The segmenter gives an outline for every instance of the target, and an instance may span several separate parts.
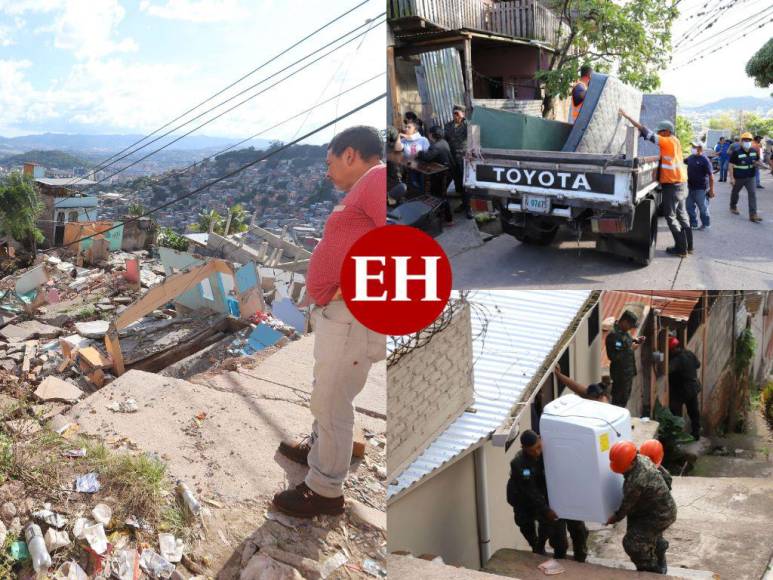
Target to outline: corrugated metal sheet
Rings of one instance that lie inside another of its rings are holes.
[[[460,56],[458,51],[451,48],[441,50],[428,52],[420,55],[428,94],[435,121],[442,125],[452,120],[452,111],[454,104],[464,104],[464,86]]]
[[[574,291],[474,291],[467,297],[473,306],[472,319],[475,400],[470,411],[464,413],[431,443],[420,456],[403,471],[388,488],[388,497],[393,497],[413,486],[438,469],[460,457],[502,425],[510,416],[532,381],[565,332],[572,324],[591,294],[590,290]]]

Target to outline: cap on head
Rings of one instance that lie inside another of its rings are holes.
[[[670,337],[668,343],[669,352],[674,350],[680,346],[680,341],[675,337]]]
[[[653,438],[642,443],[639,450],[639,454],[646,456],[657,466],[661,465],[664,455],[664,448],[660,441]]]
[[[753,138],[752,134],[749,132],[744,132],[741,136],[741,140],[752,140]]]
[[[673,134],[675,132],[673,123],[670,122],[670,121],[664,120],[658,123],[656,131],[659,132],[664,130],[668,130],[669,131]]]
[[[630,441],[623,440],[616,443],[611,447],[609,455],[610,459],[610,470],[616,473],[622,474],[629,470],[637,454],[636,445]]]
[[[526,430],[521,434],[520,439],[521,446],[524,448],[529,448],[535,445],[539,440],[539,435],[532,430]]]
[[[465,113],[466,111],[465,107],[457,104],[453,106],[453,112],[458,112]]]
[[[621,320],[625,319],[629,321],[633,326],[638,326],[638,316],[633,312],[629,310],[625,310],[620,317]]]

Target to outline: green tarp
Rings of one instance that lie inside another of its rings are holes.
[[[471,123],[480,126],[481,147],[497,149],[518,149],[542,151],[560,151],[564,144],[572,128],[572,124],[502,110],[483,107],[475,107],[470,119]]]

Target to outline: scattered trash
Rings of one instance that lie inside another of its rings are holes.
[[[197,420],[202,421],[207,418],[207,413],[203,411],[197,413],[195,417]]]
[[[93,525],[93,522],[85,518],[81,517],[76,519],[73,525],[72,531],[75,538],[80,540],[85,539],[84,531],[87,526]]]
[[[126,525],[139,530],[143,530],[147,532],[152,533],[153,529],[151,525],[145,520],[141,518],[134,516],[129,516],[125,521]]]
[[[386,569],[380,564],[374,560],[370,559],[364,559],[362,563],[362,567],[363,571],[374,577],[386,577],[387,573]]]
[[[561,564],[561,563],[554,559],[551,559],[545,562],[536,567],[540,570],[546,575],[556,575],[565,572],[565,568]]]
[[[184,547],[182,539],[176,538],[173,534],[165,533],[159,533],[159,549],[161,556],[170,562],[176,563],[181,561]]]
[[[83,493],[97,493],[101,487],[101,485],[97,478],[97,473],[91,472],[77,478],[75,484],[75,491]]]
[[[114,412],[125,413],[134,413],[138,411],[138,404],[136,400],[132,398],[129,398],[121,402],[116,401],[107,407]]]
[[[63,528],[67,524],[67,520],[65,517],[50,510],[50,504],[46,504],[44,509],[33,513],[32,516],[37,519],[42,521],[52,527],[59,529]]]
[[[336,570],[345,564],[349,560],[343,551],[340,551],[335,554],[323,562],[320,567],[320,575],[322,579],[326,579]]]
[[[201,510],[201,506],[199,502],[193,494],[189,487],[185,483],[178,479],[177,484],[177,491],[180,495],[184,503],[192,515],[197,516]]]
[[[66,562],[59,568],[54,576],[54,580],[89,580],[88,576],[84,570],[80,567],[78,563],[73,561],[74,562]]]
[[[112,576],[118,580],[137,580],[140,576],[140,558],[137,550],[123,550],[118,552],[111,562],[111,570]]]
[[[166,579],[171,577],[176,567],[150,548],[142,551],[139,566],[154,579]]]
[[[27,547],[30,555],[35,572],[40,573],[41,571],[46,572],[50,567],[52,563],[41,529],[37,524],[31,523],[24,530]]]
[[[92,511],[93,516],[95,521],[104,525],[108,527],[112,518],[112,509],[107,504],[100,503],[95,506]]]
[[[26,542],[22,540],[16,540],[11,544],[10,551],[11,556],[13,560],[18,561],[24,561],[30,558],[30,554]]]
[[[102,523],[95,523],[97,524],[88,525],[83,528],[83,536],[95,553],[102,555],[106,552],[108,545],[107,538],[105,534],[104,527]]]
[[[63,456],[71,458],[77,458],[86,457],[86,451],[85,447],[80,449],[76,449],[66,450],[63,452]]]
[[[49,528],[44,536],[45,544],[49,552],[53,552],[56,550],[70,545],[70,539],[66,530],[57,530],[53,528]]]

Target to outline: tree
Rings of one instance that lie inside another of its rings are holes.
[[[677,115],[676,120],[676,135],[682,145],[684,151],[689,149],[689,145],[694,139],[694,133],[692,124],[688,118],[681,115]]]
[[[143,215],[146,211],[146,210],[143,204],[134,202],[129,205],[127,210],[127,214],[132,217],[138,217]]]
[[[743,119],[744,128],[754,135],[769,136],[773,136],[773,119],[769,118],[763,118],[756,114],[752,113],[747,113]]]
[[[727,113],[724,113],[709,120],[709,129],[726,130],[730,130],[734,134],[738,132],[738,119]]]
[[[188,243],[188,239],[178,234],[170,228],[167,227],[160,230],[157,240],[157,245],[163,247],[168,247],[180,251],[187,251]]]
[[[212,210],[204,211],[200,212],[197,219],[197,223],[193,225],[192,230],[200,232],[209,232],[211,224],[214,232],[218,233],[222,233],[224,226],[223,217],[214,209]]]
[[[249,223],[249,216],[241,204],[235,204],[229,211],[230,216],[231,216],[228,234],[244,232],[249,228],[248,221]]]
[[[756,85],[763,88],[769,87],[773,82],[773,38],[771,38],[761,49],[757,51],[747,63],[745,70],[747,75],[754,79]]]
[[[30,177],[19,172],[11,172],[0,181],[0,233],[11,236],[15,240],[22,243],[36,254],[37,244],[43,242],[44,236],[35,224],[43,209],[43,205]]]
[[[676,6],[679,0],[641,0],[619,3],[606,0],[547,0],[546,4],[557,16],[561,22],[547,70],[537,72],[536,77],[543,87],[543,117],[551,115],[554,97],[566,98],[570,93],[573,81],[579,77],[581,64],[590,63],[598,70],[612,70],[625,82],[646,92],[655,91],[660,85],[659,73],[668,67],[671,48],[671,25],[678,15]]]

